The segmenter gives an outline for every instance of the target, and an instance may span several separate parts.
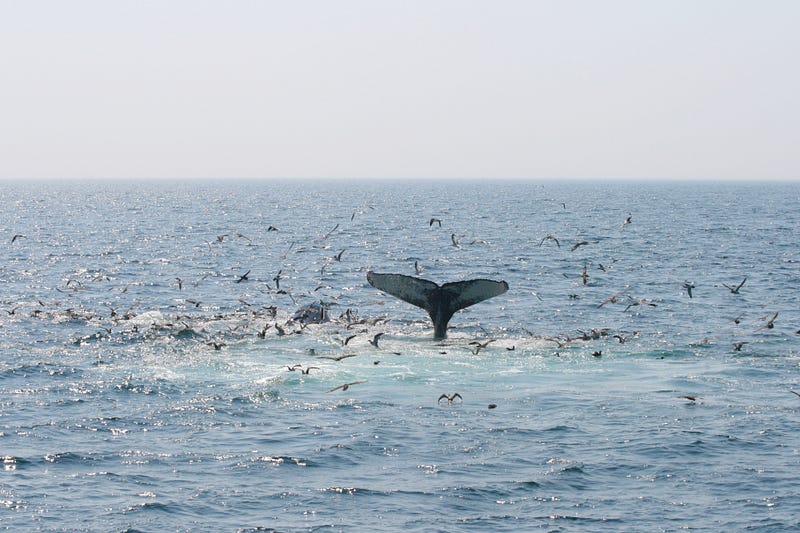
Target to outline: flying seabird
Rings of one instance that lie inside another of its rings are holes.
[[[683,286],[687,291],[688,296],[691,298],[693,297],[692,292],[692,290],[695,286],[693,282],[687,282],[684,282]]]
[[[381,332],[374,335],[373,339],[369,341],[371,345],[375,346],[373,347],[379,348],[378,341],[379,343],[379,338],[385,334]]]
[[[474,355],[478,354],[480,350],[486,348],[490,343],[495,342],[495,339],[490,339],[483,343],[480,343],[477,341],[470,342],[470,345],[472,345],[476,346],[474,351],[471,350]]]
[[[620,291],[608,298],[596,306],[599,308],[604,306],[605,304],[610,303],[617,303],[617,298],[623,294],[623,291]]]
[[[627,306],[624,310],[625,311],[634,306],[638,306],[647,305],[651,307],[656,307],[656,304],[655,304],[650,301],[639,299],[640,300],[635,300]]]
[[[755,332],[757,332],[763,329],[773,329],[774,327],[774,322],[777,317],[779,313],[777,311],[767,322],[766,324],[762,326],[755,330]],[[767,318],[762,316],[761,320],[765,320]]]
[[[724,283],[721,284],[730,290],[729,291],[733,294],[739,294],[740,289],[744,284],[747,278],[745,277],[739,285],[735,287],[730,286]]]
[[[354,334],[349,336],[345,339],[342,341],[342,345],[345,346],[349,343],[349,341],[356,337],[357,335]]]
[[[344,355],[334,356],[319,356],[319,358],[323,359],[327,359],[335,361],[339,361],[346,358],[354,357],[358,354],[342,354]]]
[[[322,240],[326,240],[339,226],[338,222],[331,230],[322,237]]]
[[[344,384],[329,390],[325,393],[330,393],[341,389],[343,391],[347,391],[349,388],[351,386],[364,383],[367,381],[356,381],[354,382],[346,383]]]
[[[551,240],[555,242],[560,249],[560,244],[557,238],[551,234],[547,234],[540,242],[538,246],[541,247],[546,240]]]
[[[442,399],[447,399],[448,403],[448,405],[452,405],[453,401],[457,398],[463,402],[463,398],[462,397],[459,393],[455,392],[449,395],[447,394],[443,394],[438,398],[437,403],[440,403]]]

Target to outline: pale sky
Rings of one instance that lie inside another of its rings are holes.
[[[800,1],[790,0],[526,0],[322,0],[318,1],[86,0],[0,0],[0,178],[72,177],[91,178],[186,177],[479,178],[800,179]]]

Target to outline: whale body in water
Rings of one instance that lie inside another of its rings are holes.
[[[319,324],[329,321],[327,306],[321,302],[310,304],[297,310],[292,317],[292,320],[294,320],[304,324]]]
[[[496,281],[484,279],[477,279],[446,283],[441,286],[431,281],[401,274],[388,274],[368,272],[366,277],[369,284],[380,290],[423,309],[427,311],[434,325],[434,338],[439,339],[446,338],[447,324],[455,312],[506,292],[509,285],[504,281]]]

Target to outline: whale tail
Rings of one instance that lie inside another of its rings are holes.
[[[478,279],[446,283],[441,286],[431,281],[400,274],[386,274],[367,272],[367,279],[369,284],[380,290],[427,311],[434,325],[434,337],[438,339],[445,338],[448,323],[455,312],[485,300],[504,293],[508,290],[508,284],[504,281],[496,281],[484,279]]]

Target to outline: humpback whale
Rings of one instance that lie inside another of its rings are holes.
[[[477,279],[446,283],[440,286],[432,281],[399,274],[388,274],[376,273],[369,271],[367,275],[367,280],[373,287],[414,305],[427,311],[434,325],[434,338],[439,339],[446,338],[447,324],[455,312],[485,300],[504,293],[508,290],[508,284],[504,281],[496,281],[484,279]]]

